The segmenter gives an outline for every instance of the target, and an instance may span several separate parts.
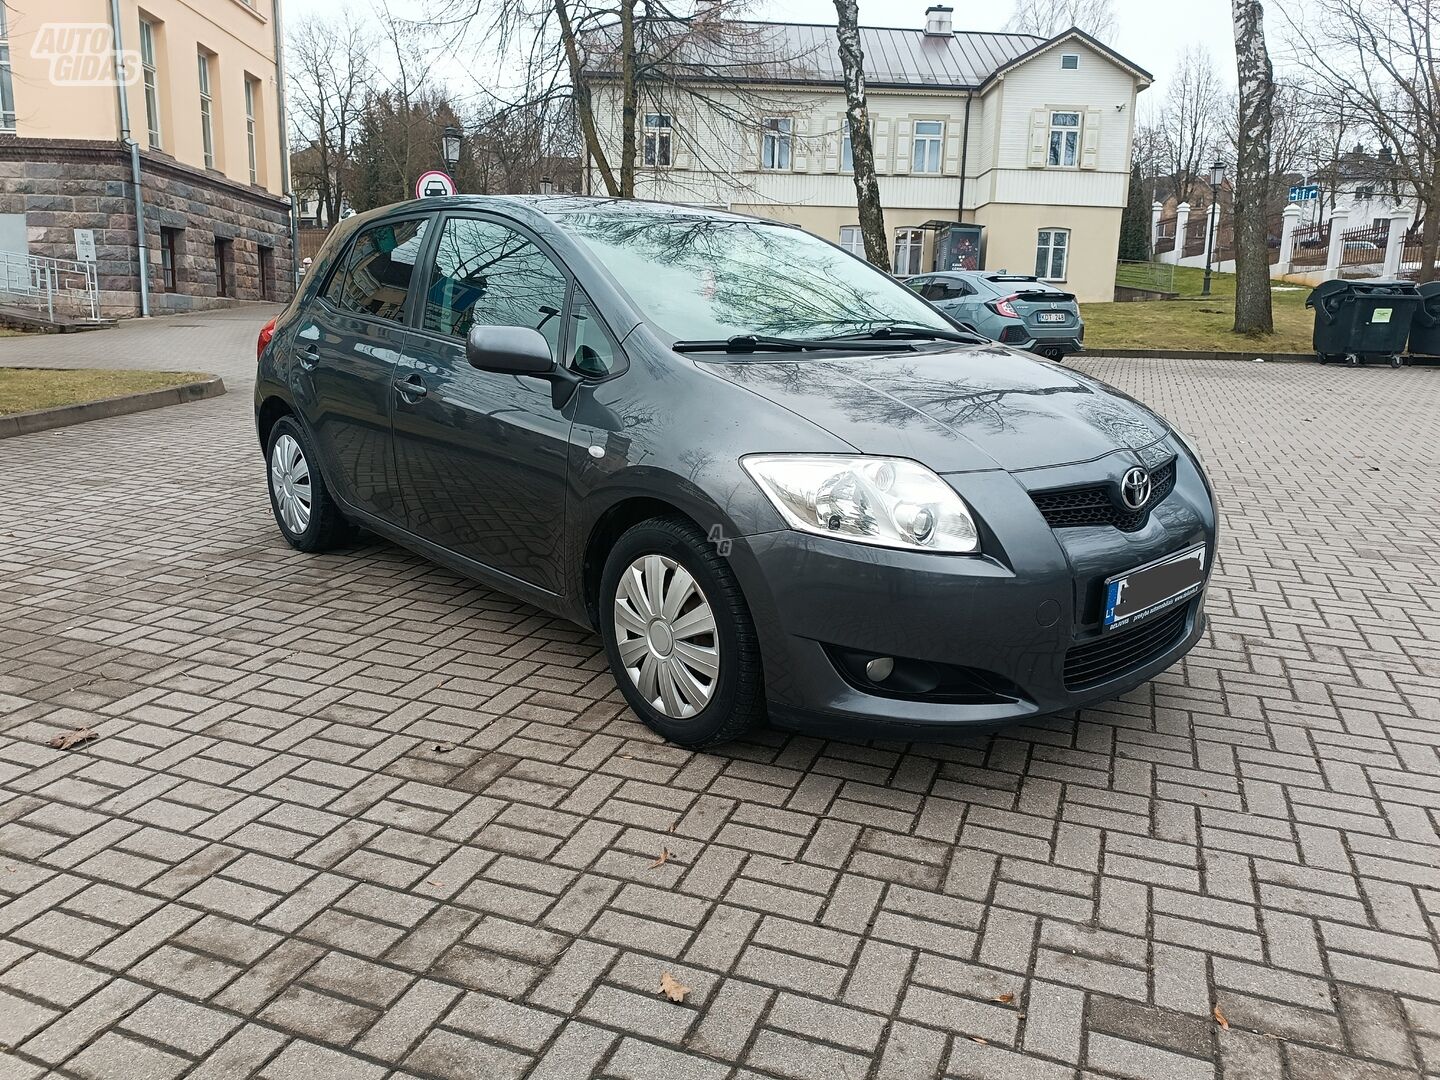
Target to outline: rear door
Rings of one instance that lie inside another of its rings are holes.
[[[404,512],[391,459],[392,380],[409,340],[405,324],[417,257],[430,222],[427,214],[386,219],[359,230],[291,338],[293,391],[321,459],[326,479],[344,503],[398,525],[403,523]]]
[[[565,491],[570,421],[552,402],[550,383],[539,378],[477,370],[466,359],[465,339],[472,325],[524,326],[538,329],[550,343],[552,356],[561,354],[570,276],[532,236],[509,221],[480,214],[453,214],[443,218],[426,264],[413,350],[402,359],[395,376],[394,441],[396,467],[407,510],[407,529],[417,536],[509,576],[556,594],[564,591],[559,559],[565,519]]]

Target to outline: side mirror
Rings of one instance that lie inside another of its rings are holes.
[[[473,325],[466,338],[466,356],[469,363],[477,369],[499,373],[548,376],[555,370],[555,360],[548,341],[538,330],[528,327],[485,325]]]

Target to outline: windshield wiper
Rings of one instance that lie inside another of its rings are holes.
[[[808,339],[779,337],[746,334],[733,336],[723,340],[708,340],[678,341],[671,346],[676,352],[716,352],[749,353],[764,351],[851,350],[872,350],[874,334]],[[911,349],[907,344],[900,348]]]
[[[861,330],[842,335],[834,340],[875,339],[910,339],[914,340],[925,339],[951,341],[959,343],[976,344],[989,343],[987,339],[958,330],[947,330],[915,324],[895,322],[881,324],[873,329]]]

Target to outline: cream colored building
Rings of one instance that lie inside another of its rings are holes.
[[[956,223],[978,227],[984,268],[1039,274],[1090,301],[1112,300],[1121,213],[1127,200],[1136,96],[1152,82],[1147,72],[1077,29],[1045,41],[1030,35],[954,32],[949,7],[927,9],[923,29],[861,28],[868,98],[883,207],[897,274],[911,274],[958,265],[951,242],[976,230],[946,231]],[[640,109],[638,197],[698,203],[789,221],[862,254],[845,118],[845,99],[833,26],[771,23],[730,24],[750,61],[719,80],[707,74],[728,67],[713,55],[692,60],[688,76],[644,92]],[[593,49],[586,64],[603,145],[612,164],[620,159],[619,89],[607,48]],[[602,190],[592,164],[585,169],[592,190]]]
[[[0,251],[43,259],[83,260],[93,251],[105,313],[134,315],[144,305],[152,312],[188,309],[230,299],[281,299],[291,292],[292,234],[279,56],[279,0],[8,0],[3,0],[3,32],[10,62],[7,71],[0,51]],[[146,275],[140,277],[142,234]]]

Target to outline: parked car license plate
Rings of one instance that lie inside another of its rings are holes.
[[[1068,316],[1063,312],[1043,312],[1038,315],[1039,322],[1052,323],[1062,323],[1067,321]]]
[[[1106,583],[1103,629],[1114,630],[1140,622],[1196,595],[1203,587],[1206,550],[1204,544],[1108,579]]]

